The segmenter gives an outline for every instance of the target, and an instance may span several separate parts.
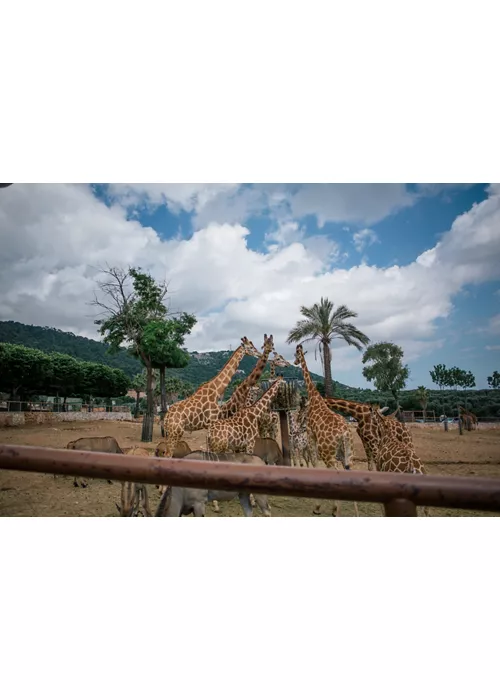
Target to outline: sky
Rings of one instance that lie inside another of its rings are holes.
[[[235,348],[244,334],[260,348],[265,333],[274,335],[276,350],[293,361],[294,347],[286,344],[286,335],[300,318],[300,306],[316,303],[323,296],[358,313],[354,322],[373,342],[386,341],[401,345],[411,372],[407,387],[432,386],[429,370],[438,363],[473,371],[478,389],[487,387],[486,377],[500,367],[500,184],[104,184],[15,184],[0,191],[0,319],[57,328],[96,339],[95,308],[90,305],[105,266],[138,266],[169,283],[170,309],[193,312],[199,320],[186,344],[191,352]],[[362,377],[362,353],[337,341],[332,348],[333,378],[353,387],[371,387]],[[322,365],[311,343],[306,357],[312,370],[322,374]]]

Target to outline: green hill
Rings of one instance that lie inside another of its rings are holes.
[[[100,363],[121,369],[130,377],[142,371],[142,364],[124,350],[115,355],[110,355],[106,344],[52,328],[27,325],[12,321],[0,321],[0,341],[22,345],[48,352],[58,352],[70,355],[76,359]],[[449,417],[457,414],[457,403],[464,404],[481,418],[489,417],[498,419],[500,415],[500,390],[476,390],[458,391],[430,389],[427,410],[438,415],[445,411]],[[168,371],[196,387],[214,377],[230,356],[231,350],[201,353],[196,352],[190,353],[191,359],[186,368]],[[335,395],[350,400],[372,403],[376,402],[390,407],[391,412],[396,408],[394,400],[389,393],[368,389],[354,388],[335,382]],[[404,410],[422,410],[414,391],[407,390],[400,393],[400,402]],[[242,378],[252,370],[255,364],[256,359],[244,356],[239,368],[245,374],[236,374],[235,378]],[[283,369],[284,377],[302,379],[302,372],[298,367],[293,366]],[[314,381],[323,381],[322,377],[316,374],[312,374]]]
[[[70,355],[76,359],[97,362],[121,369],[130,377],[142,371],[142,364],[124,350],[115,355],[108,354],[108,346],[104,343],[52,328],[27,325],[13,321],[0,321],[0,342],[5,342],[22,345],[48,352],[58,352]],[[177,370],[169,370],[169,374],[174,374],[196,386],[198,386],[214,377],[231,355],[231,350],[201,353],[196,352],[190,353],[191,358],[187,367]],[[252,371],[257,359],[245,356],[239,367],[246,375]],[[283,376],[291,378],[302,379],[302,373],[299,367],[292,366],[283,369]],[[321,376],[312,374],[314,381],[323,381]],[[337,384],[338,388],[349,389],[343,385]]]

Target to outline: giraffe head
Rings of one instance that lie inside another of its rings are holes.
[[[275,366],[276,367],[286,367],[291,366],[291,363],[287,361],[284,357],[275,351],[274,352],[274,357],[271,361]]]
[[[261,350],[265,351],[266,349],[268,352],[268,354],[274,350],[274,344],[273,335],[267,336],[267,334],[264,334],[264,342],[262,346]]]
[[[246,355],[253,357],[260,358],[261,354],[254,345],[252,341],[251,341],[245,336],[241,338],[241,343]]]
[[[388,428],[386,423],[386,419],[380,411],[380,408],[378,404],[370,404],[370,410],[369,417],[371,421],[371,424],[374,429],[378,439],[383,440],[387,433]]]
[[[297,365],[301,364],[301,361],[304,357],[306,353],[303,349],[302,344],[300,344],[296,346],[295,358],[294,359],[294,364]]]

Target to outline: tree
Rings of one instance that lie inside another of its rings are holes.
[[[140,359],[146,370],[146,386],[147,408],[144,414],[141,441],[152,442],[154,413],[153,372],[156,362],[161,342],[154,343],[155,334],[151,329],[145,341],[145,332],[151,322],[167,323],[168,310],[165,301],[167,290],[167,283],[158,284],[151,275],[144,273],[138,268],[130,268],[126,271],[119,268],[110,268],[102,272],[108,277],[99,283],[100,290],[105,296],[105,301],[95,297],[93,304],[105,313],[105,318],[94,320],[109,347],[111,352],[118,352],[123,344],[128,347],[129,351]],[[161,325],[156,327],[164,332],[166,327]],[[180,361],[180,349],[176,358]],[[171,346],[169,351],[174,352]]]
[[[18,400],[18,404],[11,405],[12,410],[22,410],[22,403],[27,395],[43,391],[47,383],[50,371],[48,356],[41,351],[3,342],[0,346],[0,388],[10,393],[11,399]]]
[[[81,390],[84,379],[84,363],[78,361],[68,355],[54,352],[48,355],[48,373],[46,386],[51,392],[55,391],[57,397],[62,396],[63,400],[62,411],[66,411],[66,405],[67,397],[75,395]]]
[[[500,374],[498,371],[494,371],[492,375],[492,376],[487,377],[487,381],[490,388],[495,389],[500,388]]]
[[[423,412],[423,419],[425,424],[426,418],[426,411],[429,400],[429,392],[425,386],[419,386],[416,391],[416,396],[418,401],[422,408]]]
[[[182,313],[178,319],[157,320],[151,321],[145,326],[142,339],[142,350],[148,357],[152,367],[159,370],[161,402],[161,426],[162,438],[164,434],[163,420],[167,409],[167,403],[165,381],[165,368],[182,368],[188,365],[189,355],[183,348],[185,335],[190,333],[197,319],[191,314]]]
[[[195,389],[193,385],[175,376],[167,376],[165,382],[165,393],[167,402],[170,404],[177,400],[185,398],[193,393]]]
[[[444,364],[434,365],[434,369],[430,371],[431,378],[434,384],[438,385],[438,387],[442,390],[444,386],[448,386],[449,376],[449,371]]]
[[[356,318],[358,314],[344,305],[338,306],[336,310],[333,303],[327,298],[322,297],[320,303],[316,303],[311,307],[301,306],[300,311],[305,318],[298,321],[295,327],[290,332],[287,340],[288,344],[315,341],[317,341],[323,359],[326,396],[333,397],[333,386],[331,370],[331,350],[330,346],[333,340],[340,339],[360,350],[370,342],[368,337],[352,324],[347,322],[350,318]]]
[[[320,394],[320,395],[324,397],[325,395],[325,386],[323,382],[317,382],[316,384],[316,388]]]
[[[380,391],[390,391],[398,405],[399,392],[404,388],[409,377],[409,369],[407,365],[403,365],[403,351],[401,347],[392,343],[379,342],[368,347],[363,356],[362,360],[363,364],[370,363],[362,371],[364,377],[369,381],[374,381],[375,387]]]

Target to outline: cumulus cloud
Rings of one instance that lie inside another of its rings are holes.
[[[291,210],[294,217],[298,218],[308,215],[315,215],[321,227],[326,221],[336,222],[347,222],[373,224],[405,207],[413,205],[417,198],[417,194],[409,192],[404,184],[310,184],[301,187],[291,196]]]
[[[96,338],[95,311],[90,305],[101,265],[127,266],[132,264],[150,270],[155,277],[169,280],[173,307],[193,312],[200,318],[188,342],[191,350],[226,349],[246,333],[258,345],[264,333],[274,333],[278,350],[291,360],[294,351],[284,340],[298,319],[300,306],[312,304],[324,295],[359,312],[355,323],[374,341],[385,340],[401,343],[410,361],[441,346],[443,340],[436,331],[436,321],[449,315],[453,307],[453,297],[464,285],[500,278],[500,191],[490,188],[489,197],[458,218],[435,247],[423,253],[410,265],[381,268],[364,264],[348,268],[337,243],[324,236],[308,237],[295,221],[286,218],[266,236],[267,249],[259,253],[248,246],[249,229],[237,223],[206,223],[188,239],[161,240],[154,230],[128,218],[125,204],[117,198],[109,208],[95,197],[90,187],[79,185],[15,185],[0,194],[0,317],[38,325],[49,325]],[[217,192],[193,189],[195,185],[181,186],[175,191],[162,184],[161,196],[177,197],[178,205],[204,208],[217,199]],[[359,352],[341,345],[333,349],[335,375],[341,378],[343,371],[361,367]],[[312,370],[321,371],[321,364],[311,348],[308,356]],[[278,188],[273,195],[279,201]],[[336,267],[326,263],[334,259]]]
[[[315,216],[321,228],[326,222],[351,222],[359,224],[372,224],[405,207],[411,206],[421,197],[433,194],[432,185],[410,192],[404,184],[309,184],[301,185],[267,184],[242,185],[238,184],[114,184],[109,186],[108,193],[114,200],[133,212],[142,206],[153,208],[166,204],[175,214],[181,210],[193,213],[195,227],[202,227],[212,223],[245,223],[254,213],[270,213],[276,219],[298,219],[308,215]]]
[[[378,236],[373,229],[365,228],[353,234],[353,239],[354,245],[357,251],[361,252],[367,247],[375,243],[379,242]]]

